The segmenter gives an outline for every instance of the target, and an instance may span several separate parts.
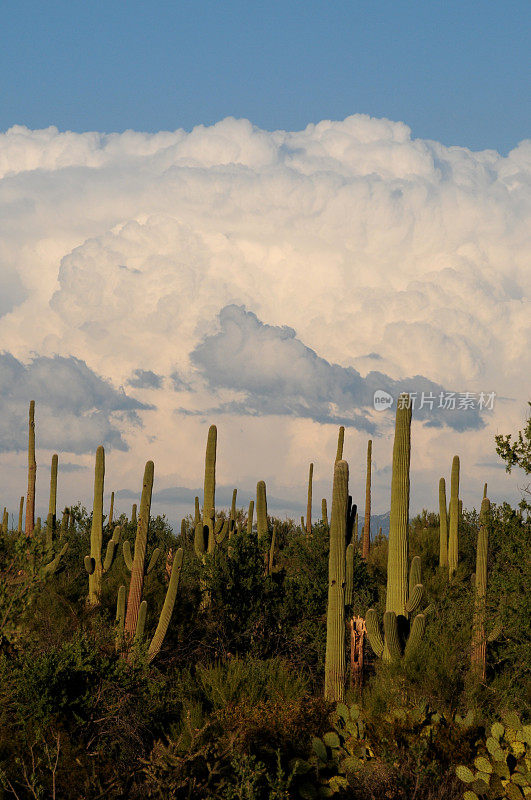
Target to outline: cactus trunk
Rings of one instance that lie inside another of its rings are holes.
[[[409,398],[405,399],[402,394],[397,405],[392,471],[391,499],[386,610],[405,617],[408,586],[408,534],[410,481],[409,477],[410,463],[410,445],[411,409]]]
[[[211,425],[208,432],[205,460],[204,489],[203,516],[203,526],[208,526],[208,545],[207,549],[210,554],[215,550],[215,534],[214,530],[215,522],[215,481],[216,459],[217,437],[217,429],[215,425]]]
[[[327,502],[325,498],[323,498],[322,501],[322,520],[325,525],[328,526],[327,504]]]
[[[37,467],[35,456],[35,427],[34,416],[35,402],[32,400],[29,407],[29,429],[28,452],[28,483],[26,507],[25,530],[26,537],[31,537],[33,533],[35,525],[35,496],[36,474]]]
[[[144,576],[144,567],[147,545],[147,540],[151,502],[154,474],[154,465],[152,461],[147,461],[145,468],[142,493],[135,541],[134,558],[132,566],[125,624],[125,632],[131,638],[135,635],[137,626],[142,595]]]
[[[328,591],[327,630],[325,666],[325,699],[332,702],[341,702],[344,698],[346,662],[345,653],[345,604],[346,520],[348,500],[348,464],[342,460],[335,463],[334,474],[330,534],[329,572]]]
[[[483,682],[486,677],[486,650],[485,617],[487,578],[488,534],[488,513],[490,509],[490,501],[485,497],[482,502],[480,516],[480,526],[477,541],[475,588],[475,605],[473,623],[471,662],[472,673],[476,680]]]
[[[259,481],[257,485],[257,501],[256,505],[257,517],[257,529],[258,541],[261,541],[262,537],[266,536],[268,528],[267,521],[267,504],[266,485],[264,481]]]
[[[93,571],[89,576],[89,595],[88,600],[89,604],[94,606],[98,604],[101,591],[102,569],[102,564],[101,555],[103,536],[103,501],[105,466],[105,455],[103,446],[98,446],[96,453],[94,488],[93,513],[91,531],[91,549],[90,556],[94,561]]]
[[[459,481],[460,463],[459,458],[456,454],[453,459],[451,475],[451,487],[450,510],[448,549],[448,557],[449,577],[451,578],[458,566],[458,547],[459,491]]]
[[[441,476],[439,483],[439,512],[440,520],[439,555],[439,567],[448,567],[448,546],[447,513],[446,494],[445,479]]]
[[[369,440],[367,450],[367,463],[366,486],[365,511],[365,516],[362,547],[362,558],[366,560],[368,558],[370,546],[370,526],[371,504],[371,477],[372,455],[372,440]]]
[[[314,464],[310,462],[308,483],[307,506],[306,527],[306,531],[309,536],[311,533],[311,528],[312,506],[312,493],[313,471]]]
[[[337,464],[337,462],[343,459],[344,436],[345,430],[344,426],[340,426],[338,436],[338,440],[336,456],[335,460]]]

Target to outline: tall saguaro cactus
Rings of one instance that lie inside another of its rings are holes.
[[[19,507],[18,528],[18,533],[21,534],[22,532],[23,523],[24,503],[24,497],[22,496],[21,495]]]
[[[444,477],[441,477],[439,483],[439,509],[440,523],[439,552],[439,567],[448,567],[448,543],[446,489]]]
[[[338,702],[344,699],[346,665],[345,650],[345,633],[346,533],[346,525],[348,498],[348,465],[346,461],[340,460],[335,463],[334,473],[330,533],[329,573],[328,590],[327,629],[325,665],[325,699],[332,702]]]
[[[490,501],[485,496],[482,501],[480,515],[480,524],[477,541],[475,587],[475,604],[473,622],[471,661],[472,674],[479,681],[484,681],[486,676],[486,647],[485,618],[487,578],[488,534],[487,524],[490,507]]]
[[[370,643],[376,654],[389,661],[404,657],[409,658],[417,648],[423,636],[425,624],[425,614],[417,614],[410,625],[408,616],[419,607],[423,594],[420,557],[412,559],[408,583],[410,456],[411,403],[408,395],[401,395],[397,404],[392,472],[390,523],[388,554],[386,609],[384,616],[384,640],[380,633],[377,612],[373,609],[369,609],[366,616],[366,625]]]
[[[134,559],[132,565],[126,616],[125,621],[125,632],[131,637],[135,635],[138,621],[144,578],[144,565],[147,546],[147,540],[154,475],[154,465],[152,461],[148,461],[145,466],[143,484],[134,550]]]
[[[372,456],[372,440],[369,440],[367,450],[367,463],[366,486],[365,511],[365,516],[362,547],[362,558],[366,560],[368,558],[370,546],[370,527],[371,505],[371,478]]]
[[[215,522],[215,498],[216,464],[217,430],[215,425],[211,425],[208,432],[205,460],[204,491],[203,514],[203,526],[208,526],[208,545],[207,549],[210,554],[215,550],[215,534],[214,530]]]
[[[450,519],[449,523],[448,556],[449,577],[451,578],[458,566],[458,537],[459,515],[459,491],[460,463],[459,456],[453,456],[451,476],[451,492],[449,514]]]
[[[307,505],[306,528],[307,535],[311,535],[311,527],[312,505],[312,493],[313,471],[314,464],[310,462],[309,471],[308,486]]]
[[[27,537],[31,537],[35,526],[35,491],[37,466],[35,456],[35,423],[34,419],[35,405],[35,401],[31,399],[29,409],[29,428],[28,451],[28,484],[26,506],[25,533]]]
[[[322,521],[326,527],[328,525],[327,502],[325,498],[324,497],[322,500],[321,507],[321,511]]]
[[[257,501],[256,505],[257,521],[257,531],[258,541],[261,541],[263,537],[267,535],[268,528],[267,521],[267,504],[266,485],[264,481],[259,481],[257,484]]]
[[[94,485],[93,510],[91,533],[91,542],[89,582],[89,596],[88,601],[90,605],[98,605],[99,597],[101,590],[102,568],[101,553],[103,538],[103,502],[105,467],[105,454],[103,446],[99,446],[96,451]]]
[[[53,539],[56,526],[57,483],[58,467],[58,455],[54,454],[52,457],[50,479],[50,485],[49,508],[46,525],[46,547],[47,557],[51,557],[53,549]]]
[[[345,430],[344,426],[340,426],[338,436],[338,440],[336,456],[335,460],[337,464],[337,462],[343,459],[343,455],[344,439]]]

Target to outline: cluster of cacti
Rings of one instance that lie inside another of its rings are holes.
[[[330,718],[332,729],[321,738],[315,736],[312,740],[312,755],[308,762],[300,762],[299,769],[303,772],[308,772],[310,765],[317,766],[318,784],[303,783],[299,789],[301,797],[329,797],[349,789],[349,778],[354,777],[367,761],[374,757],[374,752],[365,738],[365,726],[360,716],[360,707],[355,704],[349,708],[343,703],[339,703]]]
[[[131,572],[128,597],[126,602],[126,587],[122,585],[118,592],[116,620],[117,620],[117,648],[127,647],[132,642],[140,642],[143,636],[147,613],[147,601],[142,600],[144,578],[154,567],[158,559],[159,549],[154,550],[147,569],[145,565],[154,474],[154,463],[148,460],[145,467],[143,484],[133,557],[129,542],[124,542],[123,550],[126,563]],[[148,657],[151,661],[159,652],[168,628],[175,603],[183,559],[183,551],[180,547],[173,558],[169,582],[165,599],[156,630],[148,649]]]
[[[393,451],[390,526],[388,553],[386,608],[384,616],[384,636],[382,640],[376,609],[368,609],[366,617],[367,632],[370,644],[377,656],[382,656],[386,662],[403,657],[410,658],[419,646],[424,632],[425,614],[417,614],[410,623],[410,615],[419,608],[423,595],[420,558],[416,556],[412,561],[408,579],[409,543],[410,444],[411,406],[408,395],[401,395],[397,408]]]
[[[93,509],[90,541],[91,545],[91,553],[84,558],[85,568],[89,576],[89,587],[88,604],[94,606],[100,602],[102,575],[110,570],[116,555],[121,536],[121,526],[116,527],[107,545],[105,558],[102,562],[103,530],[103,506],[105,463],[105,455],[103,446],[99,446],[96,452]]]
[[[507,714],[502,722],[495,722],[490,728],[490,735],[479,745],[478,753],[472,766],[459,765],[456,769],[457,777],[468,786],[463,795],[463,800],[478,800],[482,798],[489,800],[520,800],[531,795],[531,725],[523,725],[515,711]]]

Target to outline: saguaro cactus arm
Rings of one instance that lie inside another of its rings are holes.
[[[178,589],[183,559],[183,549],[179,548],[176,553],[173,561],[170,578],[163,606],[155,632],[149,647],[148,654],[149,661],[153,660],[160,650],[169,626],[174,607]]]

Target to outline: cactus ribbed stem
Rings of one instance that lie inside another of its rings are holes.
[[[487,498],[487,483],[484,484],[483,498]]]
[[[144,576],[144,568],[147,545],[147,541],[154,474],[154,465],[152,461],[147,461],[145,468],[143,485],[134,551],[134,558],[132,566],[125,624],[125,632],[130,638],[135,635],[142,595]]]
[[[388,565],[386,607],[386,611],[393,611],[397,616],[406,614],[406,606],[408,587],[408,537],[410,481],[409,477],[410,463],[410,434],[412,410],[408,395],[401,395],[397,405],[393,454]]]
[[[330,533],[329,572],[328,591],[327,630],[325,666],[325,700],[333,702],[341,702],[344,698],[346,664],[345,651],[345,619],[346,519],[348,500],[348,463],[340,459],[335,465],[334,472]]]
[[[132,524],[136,525],[137,523],[137,505],[135,502],[132,506],[131,521]]]
[[[108,520],[108,524],[111,528],[113,523],[114,505],[114,492],[111,492],[110,505]]]
[[[362,551],[362,557],[365,561],[368,558],[370,546],[370,526],[371,504],[371,478],[372,456],[372,440],[369,440],[367,450],[367,462],[366,485],[365,512],[364,530],[363,534]]]
[[[440,526],[439,549],[439,567],[448,567],[448,541],[447,518],[446,490],[444,477],[441,477],[439,483],[439,506]]]
[[[326,498],[322,498],[322,505],[321,509],[322,511],[322,520],[325,525],[328,526],[327,504]]]
[[[105,455],[103,446],[98,446],[96,453],[94,487],[93,513],[91,531],[91,547],[90,556],[93,561],[93,570],[89,577],[89,594],[88,601],[90,605],[98,605],[101,591],[102,569],[101,553],[103,538],[103,501],[105,466]]]
[[[354,575],[354,557],[355,547],[353,541],[346,547],[346,569],[345,592],[345,606],[351,606],[353,601]]]
[[[458,455],[453,457],[451,476],[451,487],[450,510],[448,549],[448,557],[449,577],[451,578],[458,566],[458,547],[459,491],[459,481],[460,463]]]
[[[247,520],[247,534],[250,536],[252,533],[253,526],[254,508],[254,500],[250,500],[248,511]]]
[[[343,459],[343,455],[344,439],[345,430],[344,426],[340,426],[338,436],[338,440],[336,456],[335,462],[337,463],[338,461]]]
[[[155,632],[148,651],[148,660],[151,661],[159,653],[169,625],[173,611],[177,594],[183,559],[183,549],[179,548],[174,557],[168,586],[163,606]]]
[[[34,419],[35,401],[31,400],[29,408],[29,428],[28,451],[28,483],[26,507],[25,530],[26,537],[31,537],[33,533],[35,525],[35,496],[36,474],[37,467],[35,457],[35,424]]]
[[[235,532],[236,528],[236,507],[237,493],[237,489],[233,490],[232,498],[230,515],[229,524],[229,537],[230,539]]]
[[[23,521],[24,505],[24,497],[22,496],[21,495],[19,507],[18,528],[18,533],[21,534],[22,532]]]
[[[480,525],[477,540],[475,589],[475,604],[473,626],[471,660],[472,673],[478,681],[485,681],[486,675],[486,648],[485,617],[487,582],[488,532],[488,515],[490,508],[490,500],[485,497],[482,502],[480,516]]]
[[[259,481],[257,484],[257,501],[256,505],[257,519],[257,531],[258,541],[261,541],[262,537],[266,536],[268,531],[267,518],[267,504],[266,485],[264,481]]]
[[[56,521],[57,488],[58,462],[58,455],[54,454],[52,457],[51,467],[50,482],[49,511],[48,513],[53,515],[53,520],[54,526]]]
[[[217,429],[215,425],[211,425],[208,432],[205,460],[204,489],[203,516],[203,525],[208,527],[209,531],[208,544],[208,552],[211,553],[215,550],[215,537],[214,533],[215,517],[215,491],[216,467]]]
[[[308,485],[307,506],[306,527],[306,531],[309,536],[311,533],[311,528],[312,506],[312,493],[313,471],[314,464],[310,462],[309,471]]]

